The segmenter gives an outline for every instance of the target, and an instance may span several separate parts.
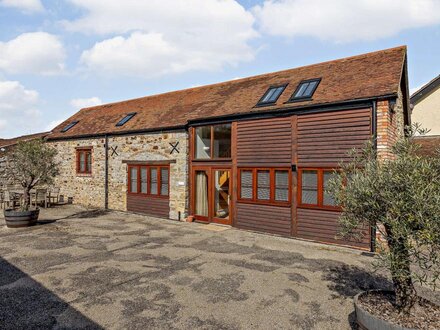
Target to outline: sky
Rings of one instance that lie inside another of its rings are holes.
[[[408,45],[409,89],[413,91],[440,74],[440,0],[259,0],[46,0],[0,0],[0,139],[50,130],[81,108],[192,87],[296,67],[402,45]]]

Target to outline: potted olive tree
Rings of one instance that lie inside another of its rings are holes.
[[[4,209],[5,220],[8,227],[24,227],[36,224],[39,214],[39,207],[31,208],[31,190],[37,185],[51,184],[54,178],[59,172],[59,165],[55,162],[56,150],[50,147],[41,139],[34,140],[18,143],[8,162],[9,163],[7,169],[8,175],[13,182],[18,182],[23,188],[23,195],[20,207],[17,209]]]
[[[341,164],[341,171],[331,181],[329,190],[341,206],[343,211],[340,219],[341,233],[343,237],[357,237],[361,235],[359,228],[363,226],[373,228],[381,239],[376,240],[377,256],[375,266],[382,267],[389,271],[394,289],[390,292],[379,291],[365,292],[355,297],[355,307],[358,324],[369,329],[440,328],[440,308],[419,296],[413,284],[417,282],[424,286],[431,285],[434,289],[440,278],[440,149],[434,158],[418,155],[418,147],[413,138],[416,132],[424,134],[419,125],[407,129],[408,135],[403,137],[393,146],[391,160],[379,160],[372,141],[361,153],[351,153],[355,160],[348,164]]]

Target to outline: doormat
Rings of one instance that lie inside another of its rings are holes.
[[[201,225],[200,228],[203,229],[211,231],[219,232],[223,231],[231,229],[229,228],[231,227],[218,225],[212,224],[208,224],[206,225]]]

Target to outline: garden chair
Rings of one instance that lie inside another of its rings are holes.
[[[48,196],[49,204],[57,204],[59,203],[60,189],[59,187],[54,187],[50,189],[49,192]]]
[[[19,199],[15,194],[10,192],[7,189],[3,194],[2,204],[2,208],[6,209],[7,208],[15,208],[17,202],[18,203],[19,203]]]
[[[46,188],[37,188],[35,192],[35,206],[42,204],[44,205],[44,208],[47,208],[48,197],[47,190]]]

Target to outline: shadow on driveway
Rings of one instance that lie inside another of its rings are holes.
[[[79,312],[20,270],[2,258],[0,258],[0,327],[3,329],[49,329],[53,328],[74,329],[103,329],[101,327]]]

